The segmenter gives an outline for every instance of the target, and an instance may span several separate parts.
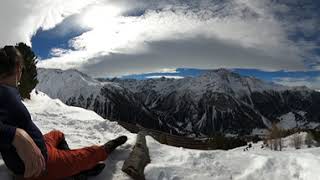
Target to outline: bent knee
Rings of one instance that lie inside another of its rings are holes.
[[[64,133],[62,131],[58,130],[53,130],[48,134],[53,134],[55,137],[64,138]]]

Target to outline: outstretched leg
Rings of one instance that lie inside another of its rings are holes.
[[[50,145],[47,145],[48,154],[47,167],[47,172],[41,176],[37,178],[31,178],[28,180],[55,180],[64,179],[72,176],[86,170],[93,168],[98,162],[106,160],[107,154],[103,146],[93,146],[80,149],[70,150],[60,150]]]
[[[36,180],[44,180],[42,179],[50,180],[54,180],[61,179],[72,176],[86,170],[93,168],[98,162],[106,160],[108,154],[112,152],[116,147],[125,143],[127,139],[125,136],[123,136],[109,142],[102,146],[93,146],[85,148],[73,150],[60,150],[53,146],[55,144],[47,144],[48,155],[47,168],[47,174],[40,177],[36,178]]]
[[[82,171],[88,170],[92,168],[97,165],[98,162],[106,160],[108,155],[102,146],[92,146],[90,147],[80,149],[65,151],[64,150],[52,149],[49,156],[48,163],[48,177],[52,177],[54,179],[59,179],[72,176]]]
[[[95,176],[99,175],[103,170],[105,168],[105,164],[104,162],[100,162],[91,169],[84,171],[81,172],[71,177],[72,180],[86,180],[89,178],[87,177]],[[64,139],[58,144],[57,149],[64,150],[71,150],[66,140]]]

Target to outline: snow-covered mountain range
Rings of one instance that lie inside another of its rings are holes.
[[[320,121],[320,113],[318,109],[320,102],[320,93],[304,87],[288,87],[262,81],[252,77],[245,77],[228,70],[222,69],[209,71],[197,77],[180,79],[169,79],[165,78],[142,80],[107,79],[98,81],[76,70],[69,70],[65,71],[50,69],[40,69],[38,77],[40,82],[37,88],[54,98],[58,98],[67,104],[91,109],[106,118],[128,122],[150,128],[181,135],[198,136],[210,136],[216,133],[240,134],[242,135],[263,132],[262,130],[270,127],[272,123],[276,123],[280,126],[287,129],[294,128],[318,128]]]

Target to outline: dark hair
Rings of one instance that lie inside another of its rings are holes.
[[[15,71],[16,66],[20,63],[22,66],[23,64],[23,59],[21,54],[18,49],[17,49],[13,46],[5,46],[5,47],[0,49],[0,79],[13,75]]]

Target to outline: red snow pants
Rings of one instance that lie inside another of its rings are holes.
[[[44,135],[46,145],[48,154],[47,165],[47,172],[43,175],[37,178],[32,178],[28,180],[61,180],[79,173],[79,172],[93,168],[98,162],[103,161],[107,159],[107,154],[104,148],[100,146],[93,146],[80,149],[70,150],[61,150],[56,148],[63,138],[64,140],[64,135],[62,132],[54,130]]]

